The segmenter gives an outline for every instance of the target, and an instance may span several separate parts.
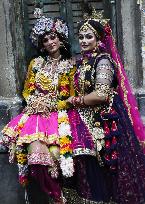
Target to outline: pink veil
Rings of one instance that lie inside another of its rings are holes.
[[[140,114],[138,109],[136,100],[133,94],[133,92],[131,86],[130,86],[128,78],[126,74],[122,63],[118,52],[116,47],[114,38],[113,38],[110,26],[107,24],[105,27],[105,33],[106,33],[105,37],[102,41],[103,44],[105,44],[106,51],[110,54],[111,54],[111,56],[116,65],[117,71],[118,88],[118,92],[120,96],[124,103],[125,107],[127,111],[136,135],[143,148],[144,154],[145,152],[145,130]]]

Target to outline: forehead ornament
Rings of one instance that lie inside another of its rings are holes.
[[[88,21],[84,23],[81,27],[79,31],[79,32],[82,31],[86,32],[88,29],[92,30],[93,33],[99,38],[100,37],[97,31],[97,30],[94,29],[88,22]]]
[[[92,14],[91,16],[86,14],[85,14],[83,18],[84,18],[85,23],[83,24],[79,30],[80,33],[80,31],[84,31],[86,32],[88,28],[92,30],[95,35],[99,38],[100,38],[100,36],[97,31],[89,22],[91,20],[99,23],[104,27],[109,21],[109,19],[104,19],[103,16],[103,12],[104,11],[98,12],[93,8]]]

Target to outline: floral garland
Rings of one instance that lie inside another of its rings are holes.
[[[58,100],[58,105],[57,103],[58,109],[58,123],[59,127],[58,130],[59,134],[60,150],[60,165],[62,172],[63,176],[68,177],[69,177],[73,176],[74,170],[72,154],[73,153],[72,144],[72,138],[68,115],[66,109],[69,107],[66,101],[64,100],[67,99],[70,95],[70,86],[69,88],[70,83],[69,74],[67,73],[65,73],[60,76],[60,80],[59,93],[60,100]]]
[[[74,170],[72,154],[72,139],[70,127],[69,123],[69,119],[67,113],[68,112],[64,110],[60,110],[58,114],[58,122],[59,126],[58,130],[59,134],[60,148],[60,165],[62,172],[62,173],[65,177],[69,177],[73,176]]]
[[[16,149],[16,158],[18,166],[19,176],[19,181],[21,185],[26,186],[28,182],[28,172],[27,157],[27,152],[25,152],[24,148],[21,146],[17,146]],[[19,135],[20,134],[22,129],[24,126],[24,125],[29,117],[27,114],[23,114],[23,115],[20,120],[16,128],[17,135]]]

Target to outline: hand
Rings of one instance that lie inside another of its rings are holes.
[[[74,105],[74,106],[79,105],[84,105],[84,96],[73,96],[69,97],[66,101]]]

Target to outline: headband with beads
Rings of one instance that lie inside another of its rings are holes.
[[[93,14],[89,15],[85,14],[83,18],[83,21],[85,21],[81,27],[80,26],[79,32],[81,31],[85,31],[85,33],[88,28],[92,30],[95,35],[99,38],[100,38],[100,36],[97,31],[89,22],[91,20],[92,20],[99,23],[104,27],[107,25],[110,19],[104,19],[103,16],[103,11],[98,12],[94,9],[96,8],[93,8],[92,13]]]

